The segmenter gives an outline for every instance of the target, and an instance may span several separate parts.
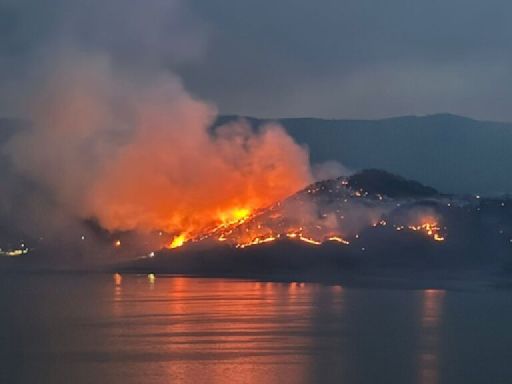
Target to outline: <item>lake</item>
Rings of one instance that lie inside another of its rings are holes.
[[[108,383],[112,384],[145,383],[266,383],[414,383],[423,384],[446,383],[512,383],[512,291],[487,289],[450,291],[436,290],[360,289],[316,284],[264,282],[243,280],[198,278],[124,275],[115,279],[111,275],[19,274],[0,275],[0,383]]]

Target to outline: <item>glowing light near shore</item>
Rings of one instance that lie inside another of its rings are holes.
[[[11,251],[7,251],[3,252],[4,255],[12,257],[19,256],[21,256],[23,254],[23,250],[13,250]]]
[[[29,250],[28,248],[21,248],[23,249],[4,250],[0,249],[0,256],[15,257],[16,257],[28,254]]]
[[[435,233],[433,236],[434,240],[439,241],[443,241],[445,240],[444,236],[438,235],[440,234]]]

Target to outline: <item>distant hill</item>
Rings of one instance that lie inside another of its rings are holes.
[[[355,171],[367,168],[379,168],[411,178],[446,192],[492,194],[512,192],[512,123],[505,123],[480,121],[448,114],[439,114],[421,117],[408,116],[378,120],[329,120],[310,118],[277,119],[297,141],[309,147],[312,161],[317,162],[335,160]],[[220,124],[234,120],[237,116],[221,116],[215,124]],[[254,127],[270,120],[248,118]]]
[[[421,183],[411,180],[407,180],[397,175],[392,174],[386,171],[375,169],[367,169],[353,175],[348,180],[348,186],[356,190],[360,189],[372,194],[379,193],[386,196],[395,198],[406,197],[432,197],[440,194],[435,189],[421,184]]]

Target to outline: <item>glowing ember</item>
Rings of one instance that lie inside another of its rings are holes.
[[[339,242],[343,244],[348,245],[350,244],[350,242],[338,236],[334,236],[330,237],[326,240],[332,241]]]
[[[422,231],[428,236],[432,238],[436,241],[444,241],[445,237],[440,233],[441,229],[436,221],[431,221],[429,222],[424,222],[423,224],[414,226],[415,225],[412,225],[408,226],[409,229],[415,231]]]
[[[302,241],[313,245],[320,245],[323,243],[320,241],[318,241],[311,238],[306,237],[301,234],[296,234],[295,238],[297,238]]]
[[[445,238],[437,233],[436,232],[433,236],[434,240],[439,241],[444,241],[445,239]]]
[[[247,243],[241,244],[236,244],[236,247],[239,248],[244,248],[249,246],[261,244],[265,243],[272,242],[279,238],[279,235],[275,237],[273,236],[271,236],[263,238],[257,237],[251,241]]]

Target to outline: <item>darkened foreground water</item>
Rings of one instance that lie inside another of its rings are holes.
[[[428,290],[418,291],[355,289],[309,284],[262,283],[247,281],[174,277],[156,279],[153,283],[145,277],[125,276],[117,287],[111,276],[10,275],[1,277],[0,307],[0,383],[109,383],[113,384],[144,383],[260,383],[264,384],[295,383],[512,383],[512,291],[495,291],[462,292]]]

